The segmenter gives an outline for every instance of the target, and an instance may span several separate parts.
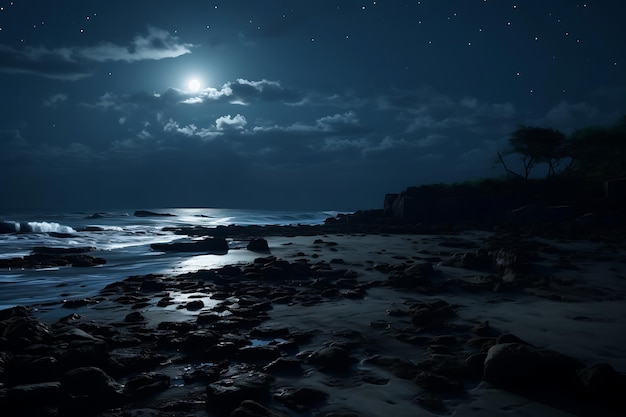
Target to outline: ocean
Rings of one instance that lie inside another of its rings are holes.
[[[340,212],[330,211],[302,212],[199,208],[173,208],[169,209],[145,209],[151,213],[171,214],[171,216],[138,217],[134,215],[135,210],[54,212],[28,211],[0,212],[0,260],[27,256],[37,247],[72,248],[91,247],[90,256],[105,258],[106,264],[94,267],[60,267],[35,269],[9,268],[0,268],[0,309],[21,305],[48,304],[93,296],[107,284],[136,275],[181,273],[213,268],[229,264],[251,261],[260,255],[244,250],[245,242],[229,241],[229,252],[224,255],[210,255],[192,256],[188,254],[156,252],[149,247],[153,243],[164,243],[193,238],[162,230],[166,227],[187,227],[191,226],[216,227],[220,225],[273,225],[322,224],[326,218],[336,216]]]

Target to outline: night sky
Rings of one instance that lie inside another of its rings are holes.
[[[0,208],[112,208],[201,207],[350,210],[382,207],[384,194],[424,183],[462,181],[504,173],[494,162],[496,151],[505,149],[509,134],[520,124],[548,127],[570,133],[577,128],[615,123],[626,111],[626,2],[613,0],[579,2],[575,0],[269,1],[46,0],[0,1]]]

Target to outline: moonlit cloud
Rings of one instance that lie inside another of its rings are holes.
[[[75,81],[91,76],[94,71],[93,64],[116,61],[132,62],[146,60],[159,60],[169,58],[174,58],[190,53],[194,45],[189,43],[181,43],[177,37],[162,29],[149,26],[146,35],[136,35],[128,45],[119,45],[109,42],[105,42],[92,46],[57,47],[50,48],[45,46],[28,46],[18,49],[8,45],[0,45],[0,71],[11,73],[19,73],[39,76],[52,79]]]
[[[216,120],[216,128],[219,130],[226,130],[230,129],[239,130],[243,130],[248,122],[245,117],[239,114],[235,115],[237,116],[231,117],[230,115],[222,116]]]
[[[195,45],[188,43],[181,43],[178,37],[172,35],[167,31],[154,27],[149,26],[147,35],[138,35],[127,45],[118,45],[111,43],[101,43],[99,45],[75,49],[72,54],[86,59],[99,62],[116,61],[122,61],[131,62],[145,60],[159,60],[169,58],[174,58],[191,53],[191,49]]]
[[[43,105],[46,107],[55,107],[64,102],[68,100],[68,96],[65,94],[59,93],[52,96],[51,96],[43,101]]]
[[[43,48],[33,48],[17,49],[10,46],[0,44],[0,71],[12,74],[22,74],[33,75],[51,79],[70,81],[76,81],[90,76],[92,72],[85,64],[75,61],[70,58],[66,49],[50,50]]]

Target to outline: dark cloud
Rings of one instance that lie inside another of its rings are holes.
[[[88,66],[71,58],[71,52],[68,50],[48,50],[44,48],[26,48],[22,50],[18,50],[6,45],[0,45],[0,71],[8,73],[34,75],[52,79],[75,81],[89,76],[93,73]]]
[[[75,81],[93,75],[94,69],[94,63],[114,61],[132,62],[146,60],[159,60],[167,58],[175,58],[190,53],[194,45],[187,43],[181,43],[178,38],[164,30],[149,26],[146,35],[138,35],[127,45],[118,45],[108,42],[92,46],[79,46],[55,48],[48,48],[43,46],[35,47],[29,46],[19,49],[6,45],[0,45],[0,71],[34,75],[52,79]]]

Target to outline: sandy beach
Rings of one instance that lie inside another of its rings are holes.
[[[399,416],[623,416],[626,363],[626,266],[626,247],[617,240],[573,240],[520,233],[472,230],[437,234],[390,234],[348,233],[265,236],[270,252],[258,254],[245,248],[246,238],[235,251],[237,262],[221,263],[219,255],[188,253],[178,274],[135,276],[108,286],[95,296],[0,311],[0,405],[3,415],[30,416],[90,415],[111,416]]]

